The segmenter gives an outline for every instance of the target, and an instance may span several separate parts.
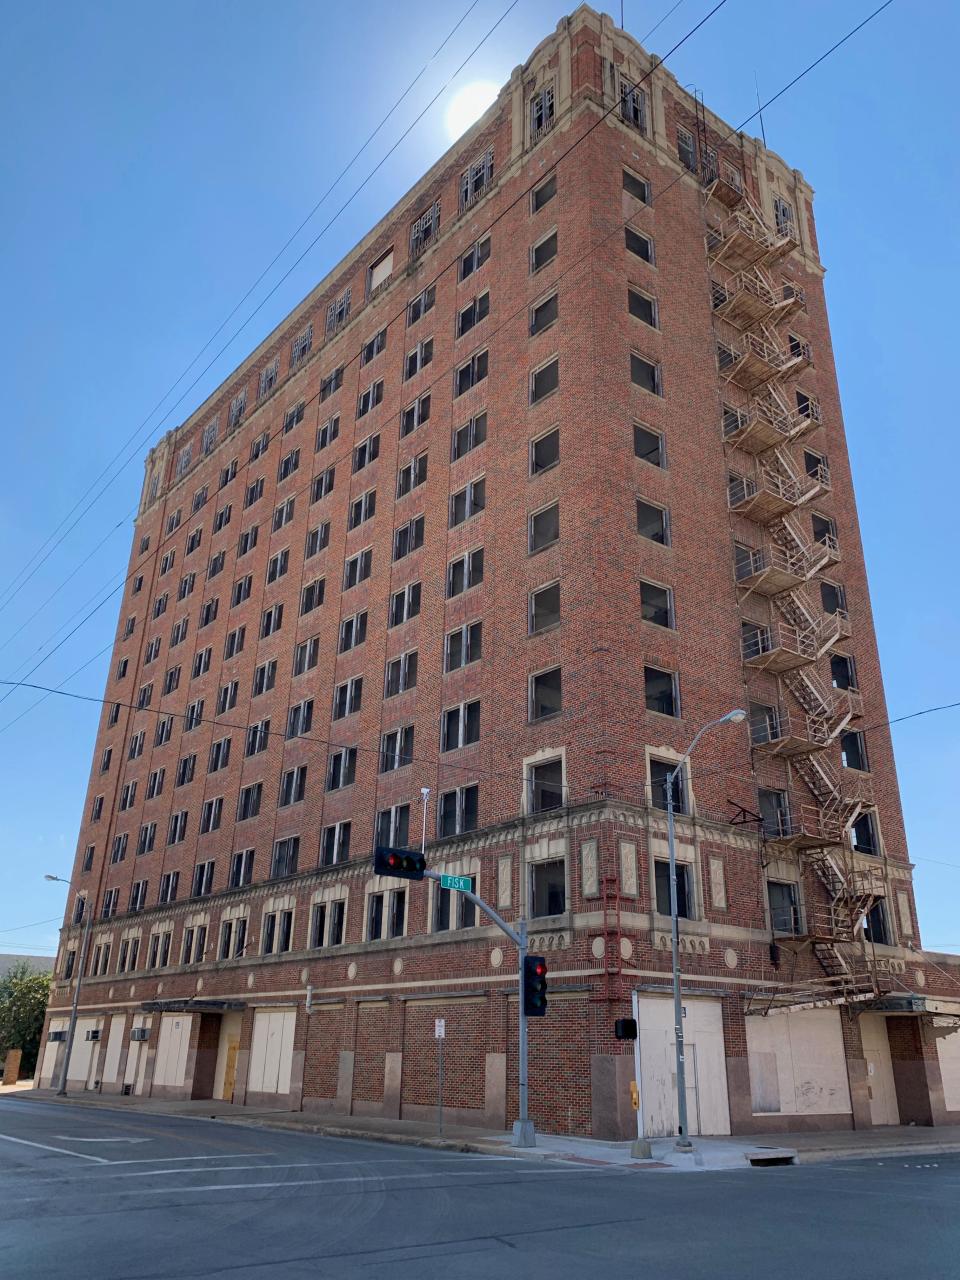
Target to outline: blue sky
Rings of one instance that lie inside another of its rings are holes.
[[[502,83],[571,6],[551,0],[520,0],[420,123],[172,415],[154,414],[134,458],[48,561],[3,605],[11,580],[198,352],[468,7],[469,0],[369,1],[363,8],[289,0],[281,6],[238,0],[154,5],[49,3],[7,7],[4,20],[10,58],[0,88],[6,132],[0,154],[0,257],[7,304],[0,313],[0,339],[7,354],[6,467],[0,482],[0,678],[19,678],[124,573],[146,446],[187,414],[450,144],[443,115],[455,90],[477,79]],[[960,699],[953,515],[960,450],[950,369],[956,361],[952,302],[958,295],[955,55],[960,19],[953,3],[893,5],[766,113],[767,141],[816,188],[820,244],[890,716]],[[30,709],[37,695],[17,690],[0,705],[0,950],[54,950],[64,891],[41,876],[70,873],[99,708],[57,697]],[[695,84],[719,115],[736,125],[755,108],[755,73],[764,99],[772,95],[874,7],[870,0],[814,0],[788,8],[750,0],[732,0],[667,63],[682,84]],[[952,835],[952,788],[960,768],[960,710],[911,720],[893,730],[925,943],[960,952],[953,906],[960,892],[960,852]],[[481,0],[238,319],[242,318],[386,152],[505,10],[510,0]],[[101,695],[118,609],[115,596],[32,677],[92,694]],[[662,56],[712,5],[682,0],[647,43]],[[624,0],[625,26],[640,39],[671,9],[673,0]]]

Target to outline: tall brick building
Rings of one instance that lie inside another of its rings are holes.
[[[373,877],[374,843],[418,844],[424,820],[430,865],[467,876],[509,920],[524,915],[551,968],[550,1013],[531,1030],[531,1110],[540,1127],[629,1137],[634,1060],[612,1036],[637,993],[645,1131],[671,1132],[673,1121],[664,782],[698,727],[739,706],[749,719],[706,735],[676,788],[692,1129],[707,1132],[960,1120],[960,986],[946,959],[922,953],[835,375],[809,185],[757,140],[729,130],[607,17],[582,6],[533,52],[485,114],[192,416],[150,452],[65,921],[40,1082],[55,1074],[86,910],[94,913],[71,1078],[90,1087],[415,1118],[435,1103],[433,1018],[446,1017],[447,1104],[463,1117],[503,1128],[516,1114],[515,952],[459,895]]]

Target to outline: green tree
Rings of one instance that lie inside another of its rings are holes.
[[[8,1049],[19,1047],[22,1051],[21,1074],[30,1075],[35,1070],[41,1039],[42,1029],[48,1000],[51,974],[34,971],[26,961],[20,961],[0,977],[0,1062]]]

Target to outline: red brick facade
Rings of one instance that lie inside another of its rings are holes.
[[[74,896],[86,894],[95,914],[81,1011],[127,1018],[107,1080],[105,1031],[88,1078],[123,1087],[132,1017],[154,1001],[142,1091],[149,1091],[164,1001],[229,1001],[243,1014],[239,1046],[217,1045],[215,1006],[192,1007],[181,1092],[222,1088],[235,1054],[235,1100],[276,1098],[315,1109],[418,1117],[436,1104],[434,1017],[446,1018],[446,1105],[500,1127],[516,1114],[515,953],[492,925],[439,931],[432,886],[374,883],[371,859],[378,813],[409,804],[408,842],[420,840],[421,788],[428,788],[428,862],[477,877],[478,892],[512,920],[524,911],[551,967],[550,1015],[531,1031],[531,1109],[540,1126],[579,1133],[630,1133],[629,1062],[611,1033],[636,988],[657,999],[668,977],[668,919],[656,911],[656,860],[667,856],[657,761],[675,765],[697,728],[737,706],[751,719],[706,735],[685,778],[678,856],[689,869],[682,958],[691,1000],[719,1001],[731,1126],[870,1123],[864,1072],[848,1067],[849,1106],[764,1111],[746,1014],[819,1000],[841,1020],[847,1063],[861,1063],[856,1011],[923,988],[956,996],[956,978],[922,956],[815,239],[810,188],[775,155],[706,114],[610,20],[582,7],[518,69],[489,112],[194,415],[150,453],[82,829],[51,1014],[68,1005],[67,955],[80,947]],[[294,1009],[276,1088],[253,1041],[256,1009]],[[891,1040],[898,1065],[918,1046],[909,1089],[939,1061],[915,1018]],[[559,620],[533,630],[531,592],[559,583]],[[536,761],[560,761],[556,808],[529,770]],[[354,781],[331,790],[332,756],[355,748]],[[864,942],[858,919],[879,901],[886,935]],[[290,709],[312,699],[309,731],[287,737]],[[834,689],[832,655],[852,658],[851,692]],[[249,883],[231,887],[233,854],[253,849]],[[241,790],[259,784],[259,814],[240,819]],[[445,836],[438,811],[469,828],[475,799],[476,829]],[[867,750],[860,770],[841,764],[841,745]],[[326,902],[323,945],[313,946],[314,907]],[[279,861],[278,842],[298,837],[297,863]],[[347,648],[342,636],[364,614],[364,640]],[[349,822],[349,856],[325,833]],[[560,668],[557,683],[534,689],[530,677]],[[335,902],[345,901],[341,942],[333,939]],[[172,873],[179,877],[175,903],[160,900]],[[410,306],[429,289],[434,297],[418,319]],[[400,622],[396,594],[415,584]],[[384,893],[382,923],[369,896]]]

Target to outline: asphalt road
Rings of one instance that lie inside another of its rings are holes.
[[[661,1173],[451,1153],[226,1125],[216,1121],[131,1114],[10,1098],[0,1101],[0,1277],[4,1280],[183,1280],[187,1277],[246,1280],[354,1280],[520,1280],[660,1276],[688,1280],[836,1278],[868,1273],[872,1280],[954,1280],[960,1272],[960,1156],[876,1160],[726,1173]]]

